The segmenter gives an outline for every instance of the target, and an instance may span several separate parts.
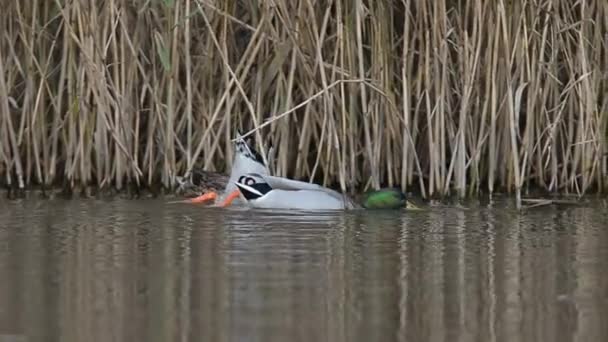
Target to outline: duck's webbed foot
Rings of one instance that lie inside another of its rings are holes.
[[[213,201],[217,199],[217,193],[213,191],[211,191],[197,197],[191,198],[184,201],[184,202],[189,203],[193,203],[195,204],[202,203],[210,201]]]
[[[239,197],[240,193],[239,190],[234,190],[234,191],[227,195],[227,196],[224,200],[219,206],[222,207],[226,207],[232,204],[232,203],[235,199]]]

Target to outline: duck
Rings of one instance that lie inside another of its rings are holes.
[[[240,176],[235,184],[242,197],[250,207],[256,208],[277,209],[322,210],[375,209],[395,209],[407,207],[406,195],[397,189],[388,188],[372,191],[365,193],[359,204],[348,196],[331,189],[315,184],[264,174],[248,173]]]
[[[234,204],[247,203],[240,199],[240,193],[236,185],[237,181],[244,175],[249,173],[253,173],[261,175],[269,175],[270,171],[259,152],[254,148],[251,140],[247,141],[238,131],[235,140],[235,151],[231,171],[229,176],[220,173],[200,170],[192,170],[182,177],[178,178],[178,193],[193,195],[199,195],[180,202],[191,203],[200,203],[213,202],[220,207],[226,207]]]
[[[216,194],[224,191],[230,176],[219,172],[208,171],[200,169],[193,169],[188,171],[182,176],[176,176],[176,187],[175,194],[181,196],[189,198],[187,201],[196,203],[195,198],[207,193],[215,192]]]

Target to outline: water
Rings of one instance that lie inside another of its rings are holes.
[[[608,216],[605,204],[597,203],[575,208],[539,208],[519,214],[507,205],[467,208],[435,207],[423,212],[358,212],[326,214],[213,209],[171,204],[158,200],[125,201],[121,200],[43,201],[30,200],[18,202],[0,201],[0,341],[531,341],[601,341],[608,335]]]

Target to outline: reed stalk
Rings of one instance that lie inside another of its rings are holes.
[[[608,2],[597,0],[570,2],[558,0],[472,1],[271,0],[251,1],[172,0],[152,1],[35,0],[9,2],[0,14],[0,185],[16,189],[60,186],[75,191],[86,188],[172,187],[177,176],[196,166],[215,171],[228,170],[233,154],[231,140],[237,130],[253,134],[264,157],[269,140],[275,147],[273,172],[278,175],[310,180],[351,192],[391,185],[429,197],[474,195],[484,191],[513,193],[518,201],[533,189],[580,195],[608,189]]]

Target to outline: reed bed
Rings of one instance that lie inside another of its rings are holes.
[[[230,164],[235,131],[252,132],[263,151],[270,140],[278,149],[272,169],[277,175],[313,180],[348,191],[399,185],[405,190],[420,192],[423,197],[464,196],[487,192],[507,191],[519,197],[532,188],[579,195],[607,191],[608,85],[608,2],[601,0],[578,1],[546,0],[447,1],[292,0],[172,0],[152,1],[104,0],[34,0],[5,2],[0,19],[0,184],[18,190],[35,185],[79,189],[85,186],[122,189],[128,186],[143,188],[158,185],[170,190],[177,177],[193,167],[224,171]]]

